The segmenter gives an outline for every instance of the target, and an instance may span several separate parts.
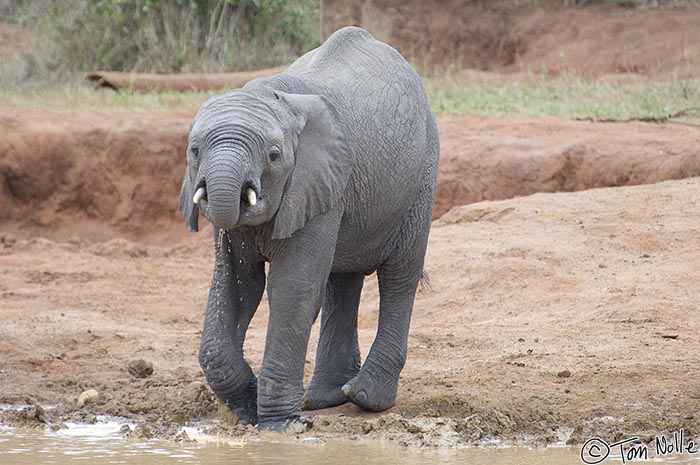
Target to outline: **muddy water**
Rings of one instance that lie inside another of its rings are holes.
[[[301,464],[308,465],[341,463],[346,464],[389,464],[412,465],[435,464],[506,465],[561,465],[582,463],[577,448],[564,448],[531,449],[515,447],[495,447],[431,450],[402,447],[394,443],[344,440],[322,441],[309,438],[302,440],[274,437],[247,443],[200,437],[198,442],[181,443],[151,440],[145,441],[124,439],[119,433],[119,425],[115,423],[89,426],[72,425],[58,432],[48,432],[0,427],[0,465],[55,464],[59,465],[78,463],[95,464],[130,464],[149,465],[166,463],[171,464]],[[605,463],[622,463],[619,457],[610,456]],[[682,459],[667,462],[677,464],[691,463]]]
[[[348,464],[392,464],[411,465],[435,463],[445,464],[502,465],[557,465],[577,462],[578,456],[574,449],[560,448],[532,450],[517,448],[487,448],[432,450],[423,450],[398,446],[394,443],[343,440],[323,441],[308,438],[301,440],[274,437],[254,442],[244,443],[233,441],[212,440],[192,443],[132,440],[124,439],[119,433],[119,424],[105,424],[86,426],[70,425],[67,429],[54,433],[6,428],[0,430],[0,465],[61,464],[85,463],[93,465],[112,464],[132,464],[147,465],[164,463],[173,464],[272,464],[277,463],[314,465],[339,463]]]

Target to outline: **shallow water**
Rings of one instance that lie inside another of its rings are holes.
[[[211,439],[193,443],[178,443],[165,441],[124,439],[119,433],[119,423],[96,425],[72,425],[58,432],[47,432],[0,427],[0,465],[66,464],[81,463],[100,465],[105,464],[131,464],[148,465],[165,463],[172,464],[303,464],[308,465],[341,463],[346,464],[389,464],[412,465],[435,464],[508,465],[559,465],[583,463],[576,448],[559,447],[535,449],[516,447],[490,447],[430,450],[402,447],[392,442],[350,440],[336,440],[322,441],[309,438],[301,440],[281,437],[246,443]],[[677,457],[664,463],[691,464],[691,457]],[[620,457],[611,456],[602,463],[611,464],[623,463]],[[696,465],[700,460],[693,460]]]

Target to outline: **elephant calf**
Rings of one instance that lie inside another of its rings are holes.
[[[439,150],[437,127],[419,76],[399,53],[360,28],[348,27],[335,32],[323,45],[301,57],[283,73],[249,82],[245,87],[208,99],[192,121],[187,150],[187,167],[179,203],[189,229],[197,232],[199,212],[215,226],[216,259],[198,360],[212,389],[237,415],[241,423],[257,424],[262,429],[284,430],[299,418],[301,409],[316,409],[340,405],[348,400],[370,411],[382,411],[395,404],[399,376],[406,359],[408,330],[416,289],[422,274],[435,193]],[[366,360],[361,364],[357,333],[358,305],[364,277],[377,271],[381,299],[377,335]],[[270,311],[263,363],[257,379],[242,354],[247,327],[258,306],[266,284],[265,262],[269,262],[267,285]],[[304,394],[303,373],[310,329],[323,306],[314,375]]]

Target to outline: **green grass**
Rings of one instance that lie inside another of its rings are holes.
[[[525,79],[484,83],[450,78],[426,78],[426,86],[433,109],[439,114],[455,114],[497,117],[509,116],[526,117],[556,116],[565,118],[602,119],[660,118],[687,109],[694,109],[692,116],[682,119],[688,122],[700,122],[700,79],[677,79],[660,82],[612,83],[574,77],[551,79],[540,77],[530,77]],[[0,87],[0,107],[87,111],[157,111],[178,110],[195,111],[206,99],[222,91],[192,92],[139,92],[103,90],[95,90],[86,85],[75,83],[71,84],[24,87],[10,84]]]
[[[70,84],[23,87],[19,86],[10,86],[0,87],[0,107],[78,111],[121,111],[138,112],[161,111],[195,111],[209,98],[224,91],[172,92],[145,92],[123,91],[118,92],[108,89],[94,89],[87,85],[74,83]]]
[[[479,83],[445,78],[427,81],[428,93],[434,110],[438,113],[496,116],[515,116],[530,117],[553,116],[582,119],[611,119],[660,118],[691,108],[695,109],[696,117],[700,117],[700,79],[669,80],[661,82],[613,83],[574,77],[565,77],[557,79],[531,78],[514,82]]]

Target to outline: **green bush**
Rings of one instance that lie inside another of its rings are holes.
[[[20,10],[19,20],[34,31],[37,68],[58,76],[97,69],[144,72],[219,72],[254,69],[284,64],[318,44],[318,2],[311,0],[69,0],[54,2],[37,0],[26,3]]]

